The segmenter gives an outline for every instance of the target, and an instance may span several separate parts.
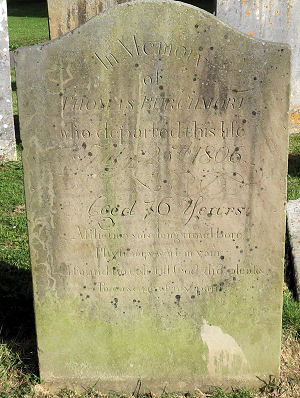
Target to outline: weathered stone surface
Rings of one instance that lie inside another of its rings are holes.
[[[217,17],[228,24],[248,35],[262,39],[283,43],[288,43],[292,49],[291,99],[290,106],[290,133],[300,133],[300,26],[299,22],[300,18],[300,0],[236,0],[217,0]]]
[[[6,0],[0,0],[0,77],[1,75],[0,82],[0,163],[5,161],[16,160],[16,148],[13,115],[11,86],[10,69],[9,46],[9,42],[7,22],[7,7]]]
[[[51,39],[56,38],[74,29],[96,15],[113,6],[131,0],[47,0],[48,4],[49,26]]]
[[[182,3],[152,1],[123,4],[100,14],[73,32],[50,43],[20,50],[16,56],[21,129],[32,264],[41,377],[48,382],[94,385],[102,391],[112,390],[132,392],[138,380],[147,391],[191,390],[194,386],[253,384],[279,371],[286,186],[289,65],[289,46],[255,40],[228,27],[206,12]]]
[[[288,201],[287,206],[287,221],[288,227],[289,237],[291,248],[292,259],[294,272],[294,278],[297,296],[297,297],[300,302],[300,199]]]

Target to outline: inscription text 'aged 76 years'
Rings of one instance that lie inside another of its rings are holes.
[[[279,364],[285,190],[287,155],[287,122],[290,49],[284,45],[255,40],[233,30],[206,12],[182,3],[163,1],[141,1],[117,6],[97,16],[70,33],[52,42],[19,50],[16,56],[23,157],[41,377],[50,386],[95,386],[103,391],[132,392],[139,379],[146,391],[185,391],[214,384],[225,386],[255,385],[262,379],[278,374]]]

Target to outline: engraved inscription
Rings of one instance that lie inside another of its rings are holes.
[[[70,277],[105,278],[94,285],[98,293],[127,292],[153,293],[190,292],[193,297],[223,291],[225,282],[238,284],[241,278],[255,277],[263,274],[262,267],[245,265],[257,246],[242,243],[252,235],[246,228],[250,228],[253,216],[247,193],[252,186],[258,186],[263,177],[263,169],[249,151],[247,142],[257,113],[254,109],[249,116],[248,108],[251,98],[249,94],[253,88],[236,83],[225,90],[218,90],[216,81],[209,70],[214,68],[212,58],[212,47],[194,49],[188,45],[156,40],[144,42],[135,34],[128,38],[119,38],[113,50],[105,52],[96,49],[93,55],[99,66],[99,75],[91,76],[89,85],[75,90],[67,87],[59,93],[62,122],[53,127],[59,148],[73,152],[73,163],[64,165],[58,176],[63,179],[70,174],[91,178],[90,195],[81,206],[82,221],[74,226],[72,240],[80,245],[88,244],[89,252],[85,267],[68,264],[64,272]],[[133,65],[133,83],[138,85],[138,93],[127,92],[122,95],[111,88],[107,91],[97,79],[107,73],[113,73],[128,65]],[[170,81],[161,60],[180,60],[182,67],[178,72],[178,82]],[[145,279],[157,276],[161,281],[154,286],[144,283],[136,286],[130,280]],[[124,180],[129,185],[117,194],[111,194],[111,185]],[[196,284],[184,285],[180,279],[185,276],[198,276]],[[220,68],[236,71],[229,58]],[[52,82],[56,81],[54,69],[51,75]],[[106,278],[112,278],[116,281],[113,286]],[[152,67],[142,67],[147,62],[152,63]],[[91,182],[100,180],[98,188]],[[187,91],[185,80],[191,80]],[[73,75],[68,67],[68,75]]]
[[[183,111],[208,110],[218,110],[226,111],[242,109],[245,105],[245,98],[241,96],[215,97],[201,95],[197,96],[194,94],[183,94],[177,97],[156,97],[145,95],[138,101],[133,98],[106,98],[108,97],[99,98],[90,93],[86,93],[84,97],[69,95],[64,96],[62,106],[62,110],[69,112],[83,112],[98,113],[102,112],[106,109],[112,109],[116,111],[124,111],[128,112],[133,111],[143,110],[171,112],[175,112],[179,110]],[[146,75],[143,79],[143,83],[146,85],[154,84],[159,85],[161,79],[157,70],[154,76]]]
[[[232,121],[229,126],[226,126],[224,122],[220,121],[219,125],[215,126],[208,122],[205,124],[201,124],[201,122],[195,120],[190,122],[186,122],[178,121],[170,126],[160,126],[152,122],[147,127],[146,125],[138,128],[129,129],[124,127],[124,125],[116,126],[105,121],[98,131],[81,128],[76,125],[72,122],[68,123],[60,132],[61,138],[66,139],[75,140],[92,138],[95,139],[111,139],[116,140],[121,144],[133,138],[136,139],[163,139],[168,137],[182,139],[187,138],[199,140],[203,138],[211,137],[232,138],[236,137],[241,138],[246,135],[245,127],[240,125],[237,120]]]

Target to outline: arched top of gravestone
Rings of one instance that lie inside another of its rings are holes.
[[[201,36],[210,35],[216,40],[226,44],[230,43],[230,39],[225,38],[221,35],[222,31],[230,32],[235,35],[237,41],[245,41],[267,43],[275,46],[279,44],[251,37],[233,28],[206,11],[195,6],[178,1],[168,0],[138,0],[127,3],[117,4],[107,9],[90,19],[85,23],[61,36],[53,40],[25,48],[39,48],[40,50],[61,41],[68,40],[79,34],[93,36],[94,41],[101,38],[101,42],[105,42],[112,34],[115,35],[125,30],[134,32],[138,28],[146,34],[149,33],[149,23],[153,30],[158,29],[158,33],[163,25],[165,28],[160,32],[165,34],[165,38],[177,32],[183,30],[188,34]],[[16,52],[23,51],[23,47],[20,47]],[[173,28],[168,30],[167,26]]]
[[[187,65],[192,65],[201,70],[210,70],[211,80],[218,75],[218,79],[234,80],[239,82],[234,85],[241,86],[245,89],[252,85],[247,81],[252,66],[259,63],[263,66],[269,63],[275,67],[284,57],[284,52],[289,51],[286,45],[257,40],[235,30],[207,12],[182,2],[146,0],[117,5],[94,17],[84,24],[63,36],[40,45],[22,48],[16,51],[16,63],[25,60],[28,67],[27,79],[33,79],[32,87],[36,86],[36,79],[39,73],[46,75],[46,89],[55,92],[55,89],[47,86],[57,85],[59,92],[73,84],[76,73],[80,73],[82,78],[98,72],[100,82],[107,81],[107,74],[119,70],[121,76],[121,68],[136,70],[152,62],[163,63],[166,68],[183,68]],[[58,80],[57,76],[58,70],[62,77]]]
[[[99,87],[105,92],[119,96],[123,93],[136,92],[148,83],[144,79],[155,81],[151,71],[164,69],[165,73],[172,77],[173,85],[166,94],[162,88],[161,96],[167,96],[174,92],[185,91],[185,88],[177,86],[176,82],[182,77],[185,84],[195,92],[199,89],[204,90],[206,86],[211,87],[211,94],[217,90],[220,93],[240,93],[254,90],[254,76],[258,81],[257,70],[263,71],[264,76],[272,76],[276,81],[284,77],[281,71],[289,69],[289,49],[287,45],[257,40],[235,30],[205,11],[184,3],[172,1],[151,1],[134,2],[118,5],[96,16],[81,26],[61,37],[43,44],[17,50],[16,60],[22,67],[17,68],[18,88],[25,87],[28,95],[34,90],[38,90],[43,98],[45,92],[54,95],[79,95],[84,91],[91,92]],[[194,76],[183,78],[191,68],[195,70]],[[205,76],[205,82],[200,80],[200,76]],[[49,110],[52,105],[45,105]]]

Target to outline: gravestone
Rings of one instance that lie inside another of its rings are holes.
[[[163,1],[146,1],[120,5],[100,14],[69,34],[49,43],[18,50],[16,58],[23,156],[41,378],[51,385],[92,385],[103,392],[108,390],[132,392],[137,384],[143,383],[140,391],[185,391],[216,384],[224,386],[253,385],[279,372],[287,162],[288,144],[289,46],[255,40],[234,30],[204,11],[182,3]]]
[[[15,160],[17,159],[14,127],[12,103],[11,81],[10,72],[9,42],[7,20],[7,7],[6,0],[0,0],[0,77],[1,75],[0,84],[0,163],[6,161]]]
[[[56,38],[76,28],[94,16],[115,5],[124,2],[128,0],[47,0],[48,6],[50,37],[52,39]]]
[[[262,39],[289,44],[292,49],[291,97],[290,108],[290,133],[300,133],[300,26],[299,22],[300,18],[300,0],[263,0],[259,1],[255,0],[217,0],[217,17],[228,24],[248,35]]]

